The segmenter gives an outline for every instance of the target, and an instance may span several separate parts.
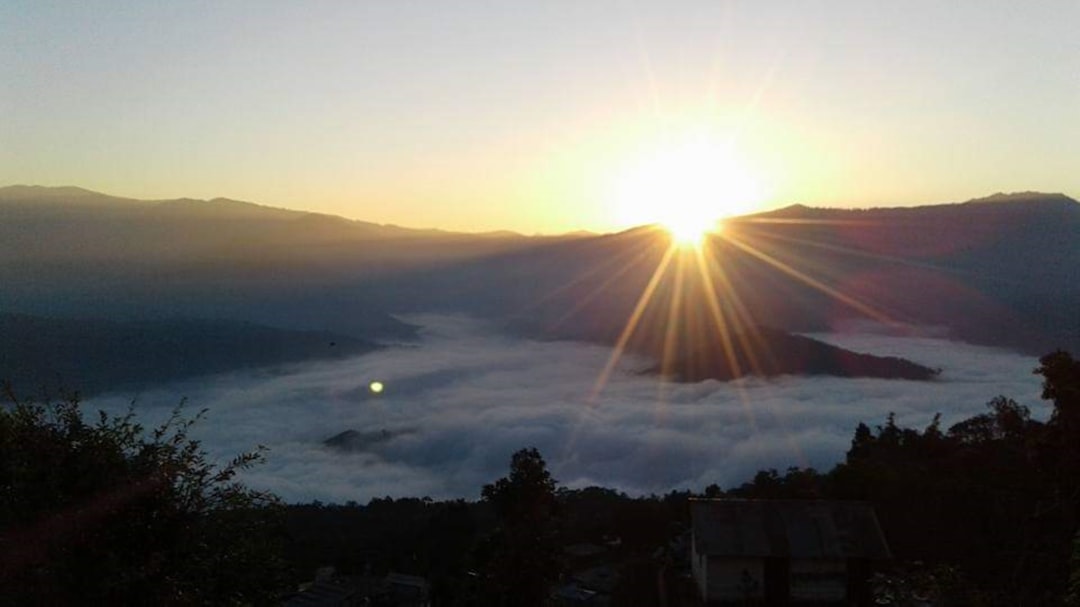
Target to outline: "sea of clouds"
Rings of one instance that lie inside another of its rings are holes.
[[[362,502],[378,497],[478,498],[482,486],[506,474],[511,453],[523,447],[538,447],[559,483],[571,487],[601,485],[634,494],[662,493],[674,489],[700,489],[713,482],[729,488],[750,479],[758,469],[810,465],[825,471],[844,457],[857,422],[880,425],[891,411],[902,425],[922,428],[940,411],[944,427],[985,410],[986,401],[1002,393],[1030,407],[1035,418],[1046,419],[1050,407],[1039,399],[1040,378],[1031,373],[1038,360],[1021,354],[930,338],[898,337],[865,332],[813,336],[856,351],[904,357],[943,370],[939,379],[929,382],[789,376],[768,380],[753,378],[732,382],[668,383],[637,372],[651,364],[643,359],[625,358],[598,397],[591,398],[611,348],[570,342],[540,342],[505,336],[480,321],[460,317],[424,316],[407,319],[424,327],[421,340],[350,359],[225,375],[166,385],[135,397],[135,412],[146,425],[163,421],[182,397],[190,411],[210,410],[193,432],[213,458],[224,460],[260,444],[268,447],[266,462],[244,474],[243,480],[253,487],[272,490],[287,501]],[[133,401],[130,393],[95,397],[88,405],[120,414]],[[356,430],[359,449],[348,452],[327,447],[322,442],[346,430]],[[368,388],[373,380],[385,383],[385,392],[376,395]]]

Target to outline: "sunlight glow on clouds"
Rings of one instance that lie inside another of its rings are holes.
[[[599,484],[639,495],[685,487],[699,490],[714,481],[727,488],[748,480],[759,468],[810,465],[826,469],[843,457],[858,421],[880,425],[891,410],[901,424],[922,427],[939,411],[945,426],[985,410],[985,403],[1001,393],[1031,407],[1034,416],[1044,420],[1049,410],[1038,398],[1040,382],[1030,371],[1038,362],[1020,354],[932,339],[865,335],[826,336],[837,344],[881,354],[901,355],[944,370],[939,382],[920,382],[861,379],[784,377],[774,380],[740,379],[751,406],[745,407],[733,385],[710,381],[694,384],[664,384],[635,372],[649,362],[627,358],[593,406],[585,403],[610,351],[605,347],[563,342],[537,342],[500,336],[478,321],[436,316],[411,318],[427,328],[420,346],[401,346],[349,360],[220,376],[171,385],[139,396],[135,409],[146,424],[164,419],[182,395],[188,397],[191,409],[210,408],[206,419],[194,431],[214,457],[226,458],[261,443],[270,447],[267,463],[247,473],[244,479],[255,487],[273,490],[288,501],[364,501],[385,495],[477,498],[482,485],[505,474],[511,452],[526,446],[538,446],[559,483],[573,488]],[[354,453],[323,447],[322,441],[348,429],[379,438]],[[109,395],[92,399],[88,405],[122,413],[131,395]],[[376,377],[394,389],[372,395],[370,377]]]

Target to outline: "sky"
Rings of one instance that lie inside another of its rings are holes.
[[[734,382],[667,383],[639,372],[651,364],[628,356],[597,398],[592,398],[594,386],[610,355],[609,347],[569,342],[533,341],[503,335],[481,321],[459,317],[426,315],[408,318],[423,327],[421,342],[349,359],[199,378],[136,394],[122,393],[92,397],[85,405],[123,415],[131,404],[147,428],[166,419],[182,396],[188,399],[188,415],[206,407],[207,415],[192,430],[214,461],[224,462],[260,444],[268,447],[265,463],[245,473],[244,482],[254,488],[270,490],[289,502],[366,502],[375,496],[477,499],[482,486],[506,475],[512,452],[537,446],[560,485],[575,488],[598,485],[638,495],[688,489],[699,491],[713,482],[729,489],[747,481],[760,469],[810,465],[824,472],[843,459],[859,421],[877,427],[893,411],[900,426],[922,429],[940,412],[943,431],[962,419],[986,412],[986,402],[1002,394],[1030,408],[1033,418],[1046,421],[1050,406],[1040,399],[1040,377],[1031,373],[1038,360],[1012,352],[926,337],[890,337],[869,331],[816,336],[856,351],[903,357],[943,370],[937,379],[926,382],[826,377],[745,378]],[[357,432],[357,449],[348,453],[328,448],[322,442],[349,429]],[[375,395],[368,388],[373,380],[385,383],[385,391]]]
[[[719,142],[733,161],[716,172],[723,183],[754,184],[709,192],[740,211],[799,203],[823,206],[902,205],[966,200],[1000,191],[1040,190],[1080,196],[1080,79],[1080,4],[1074,0],[1027,2],[987,0],[872,2],[862,0],[746,2],[713,0],[660,2],[595,1],[299,2],[65,2],[7,0],[0,13],[0,184],[74,185],[134,198],[225,197],[399,225],[475,231],[506,228],[528,233],[615,229],[653,218],[667,200],[626,200],[626,190],[640,189],[627,173],[684,141]],[[659,199],[677,175],[664,175],[646,190]]]

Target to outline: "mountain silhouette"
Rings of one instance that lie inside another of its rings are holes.
[[[724,347],[719,338],[697,343],[690,350],[674,354],[648,370],[677,381],[696,382],[708,379],[730,380],[749,375],[764,377],[784,375],[822,375],[892,379],[931,380],[941,372],[899,357],[885,357],[855,352],[806,337],[763,327],[754,327],[733,338],[729,348]]]
[[[799,205],[727,221],[721,233],[708,239],[703,251],[713,269],[713,292],[732,331],[760,325],[795,332],[831,331],[864,320],[882,324],[892,331],[923,331],[927,326],[958,339],[1039,354],[1054,348],[1080,348],[1080,315],[1075,314],[1080,297],[1080,204],[1064,195],[1023,193],[944,205],[856,210],[817,209]],[[610,343],[617,340],[669,247],[657,228],[645,227],[573,242],[551,243],[464,262],[438,271],[393,276],[378,284],[386,305],[407,309],[424,293],[440,307],[500,318],[526,334],[561,339],[575,337]],[[672,270],[658,283],[641,326],[659,328],[668,326],[667,311],[681,290],[683,306],[705,301],[706,290],[692,262],[679,286]],[[683,317],[710,316],[708,309],[684,312]],[[662,337],[653,336],[645,350],[655,352]]]
[[[805,352],[844,362],[830,365],[838,374],[852,374],[856,364],[787,334],[836,330],[869,321],[900,334],[933,330],[957,339],[1038,354],[1054,348],[1080,349],[1080,276],[1080,203],[1061,194],[998,194],[961,203],[898,208],[822,209],[799,205],[728,220],[720,233],[707,239],[701,254],[671,250],[667,236],[653,225],[612,234],[527,237],[511,233],[470,234],[400,228],[225,199],[148,201],[112,197],[79,188],[0,187],[0,281],[0,305],[10,313],[72,318],[90,316],[125,322],[161,322],[176,318],[203,318],[256,324],[288,331],[322,331],[362,340],[410,338],[413,329],[392,315],[421,312],[465,313],[498,322],[507,329],[533,338],[582,340],[614,345],[686,367],[670,376],[692,378],[704,373],[694,360],[710,360],[713,377],[723,377],[733,367],[759,373],[822,372]],[[760,341],[760,366],[767,352],[789,353],[771,369],[750,364],[751,335]]]
[[[184,320],[121,322],[96,319],[63,319],[2,313],[0,320],[0,381],[8,382],[18,394],[38,394],[41,389],[54,393],[61,390],[76,390],[84,396],[107,390],[140,391],[164,382],[248,368],[269,367],[312,360],[336,359],[372,351],[377,347],[370,342],[331,333],[290,331],[243,323],[209,320]]]
[[[214,318],[253,322],[287,329],[343,332],[358,337],[409,337],[413,329],[393,318],[384,309],[370,305],[363,293],[342,289],[378,276],[419,268],[436,267],[529,245],[536,240],[511,233],[471,234],[401,228],[220,198],[209,200],[182,199],[151,201],[114,197],[74,187],[13,186],[0,189],[0,258],[0,309],[11,312],[56,316],[151,320],[179,317]]]

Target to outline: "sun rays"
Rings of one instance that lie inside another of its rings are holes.
[[[590,412],[601,404],[603,393],[625,356],[641,345],[635,341],[659,332],[660,336],[655,424],[662,426],[667,418],[674,387],[670,380],[679,377],[679,365],[708,364],[722,365],[717,375],[737,379],[747,375],[767,375],[767,362],[775,355],[757,328],[770,322],[746,298],[756,288],[735,265],[751,260],[863,316],[889,324],[898,324],[873,304],[829,284],[827,276],[801,263],[796,249],[740,230],[737,224],[703,238],[699,246],[688,247],[671,238],[635,302],[588,396],[580,417],[564,444],[562,459],[570,457],[587,422],[596,417]],[[789,427],[788,418],[775,408],[759,406],[753,394],[770,393],[770,385],[759,385],[754,393],[743,380],[729,383],[741,407],[743,420],[755,435],[763,423],[779,429],[803,466],[809,463],[794,440],[797,429]],[[590,298],[598,297],[629,272],[625,266],[612,272],[611,278],[590,292]],[[654,238],[664,238],[660,232],[653,232]],[[632,259],[637,263],[643,258],[639,255]]]
[[[594,401],[607,383],[616,366],[622,357],[630,340],[633,336],[644,313],[651,301],[658,285],[665,275],[669,265],[678,250],[677,246],[673,245],[668,248],[661,261],[653,273],[645,289],[639,298],[617,341],[614,346],[608,361],[598,378],[589,401]]]
[[[693,131],[667,134],[646,151],[637,153],[609,178],[609,205],[617,222],[624,225],[656,224],[664,228],[681,247],[699,247],[709,234],[715,232],[719,221],[725,218],[749,212],[760,207],[766,198],[760,177],[742,159],[732,139],[719,137],[708,129],[701,128]]]
[[[636,301],[590,394],[589,402],[596,402],[624,356],[633,349],[637,338],[648,340],[650,334],[658,334],[659,372],[664,377],[678,376],[678,363],[707,364],[712,361],[708,352],[720,350],[719,362],[727,367],[719,371],[721,376],[739,378],[746,374],[763,375],[764,364],[772,355],[757,326],[769,324],[769,319],[755,316],[743,297],[755,287],[733,278],[721,251],[754,261],[864,317],[888,325],[901,324],[873,304],[830,284],[824,272],[801,266],[790,249],[785,257],[782,244],[734,229],[704,236],[697,247],[686,247],[680,240],[672,238]],[[592,292],[593,298],[603,291],[602,286]]]
[[[654,424],[663,426],[673,403],[682,401],[676,382],[687,369],[708,367],[706,377],[739,379],[745,376],[768,376],[785,353],[771,351],[770,339],[759,327],[775,324],[757,292],[765,283],[784,283],[786,289],[813,293],[856,316],[893,326],[901,324],[876,302],[848,290],[843,283],[834,282],[835,270],[812,261],[800,242],[750,228],[755,223],[736,219],[727,223],[723,229],[703,236],[696,246],[688,246],[656,227],[634,234],[634,246],[602,264],[603,271],[587,270],[559,292],[579,283],[592,283],[586,292],[570,297],[568,308],[557,322],[562,323],[581,313],[587,319],[610,311],[596,302],[625,298],[632,302],[604,364],[585,399],[580,418],[567,435],[561,458],[571,458],[588,422],[597,420],[595,408],[611,401],[603,395],[627,355],[654,355],[658,379]],[[756,435],[761,427],[776,427],[790,443],[801,465],[808,462],[794,440],[797,431],[783,412],[758,402],[761,395],[771,393],[770,383],[732,381],[727,385],[741,405],[742,420]],[[837,249],[831,252],[856,260],[867,253]],[[631,291],[612,291],[626,285],[635,285]]]

